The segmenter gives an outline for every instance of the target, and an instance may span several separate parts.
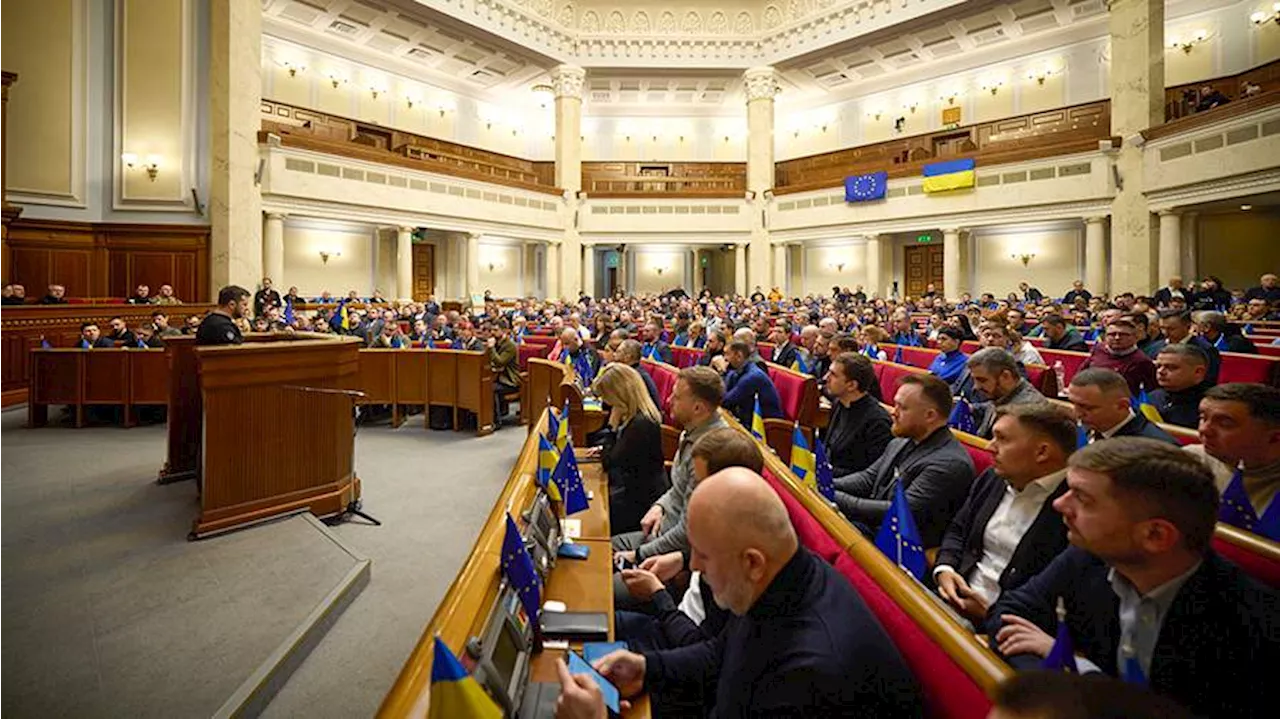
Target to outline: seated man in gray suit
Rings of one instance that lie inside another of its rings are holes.
[[[949,522],[965,501],[974,478],[974,466],[966,450],[952,434],[947,424],[953,401],[949,384],[933,375],[913,374],[903,377],[894,399],[892,432],[895,436],[881,457],[864,470],[835,479],[836,502],[841,512],[866,535],[874,536],[891,504],[895,480],[900,480],[918,530],[926,547],[938,546]]]

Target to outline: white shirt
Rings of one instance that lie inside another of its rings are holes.
[[[1039,365],[1045,364],[1044,360],[1033,344],[1024,341],[1021,347],[1014,355],[1016,359],[1026,365],[1034,364]]]
[[[1066,468],[1035,480],[1020,492],[1006,483],[1004,495],[985,528],[983,536],[983,554],[974,569],[966,580],[975,593],[989,606],[997,600],[1002,591],[999,581],[1013,554],[1025,534],[1038,515],[1047,499],[1066,478]],[[956,571],[948,565],[939,565],[934,571],[935,577],[943,571]]]
[[[700,592],[700,574],[697,570],[690,574],[689,585],[678,607],[681,612],[685,614],[697,625],[701,625],[705,618],[705,607]]]
[[[1104,439],[1110,439],[1124,426],[1129,422],[1134,419],[1136,415],[1132,409],[1129,409],[1128,413],[1125,419],[1118,424],[1100,433]]]

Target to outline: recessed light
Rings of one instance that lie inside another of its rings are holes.
[[[1250,204],[1243,204],[1239,206],[1242,211],[1248,211],[1252,209],[1254,207]]]

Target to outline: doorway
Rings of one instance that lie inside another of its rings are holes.
[[[435,294],[434,251],[434,245],[427,243],[413,243],[412,248],[413,280],[412,287],[412,300],[417,301],[424,301],[430,296]]]
[[[905,287],[905,296],[918,297],[926,291],[927,285],[932,283],[939,292],[946,292],[943,283],[943,248],[941,244],[935,245],[930,244],[904,247]]]

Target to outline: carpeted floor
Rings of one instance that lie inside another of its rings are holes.
[[[299,517],[199,542],[184,540],[197,506],[192,483],[158,486],[152,481],[164,455],[164,426],[24,429],[25,410],[0,414],[0,545],[2,549],[3,713],[13,717],[98,716],[208,717],[350,568],[353,559]],[[525,435],[522,427],[508,427],[489,437],[423,430],[420,416],[396,431],[384,426],[362,427],[357,437],[357,470],[363,481],[365,509],[385,523],[381,528],[351,522],[333,529],[345,544],[373,561],[371,581],[270,704],[266,716],[371,717],[460,566],[507,475]]]

